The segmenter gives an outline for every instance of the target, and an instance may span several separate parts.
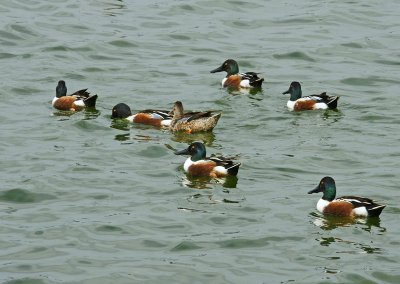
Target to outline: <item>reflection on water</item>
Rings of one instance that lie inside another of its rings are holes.
[[[89,120],[97,118],[100,114],[100,111],[94,108],[87,108],[83,110],[84,112],[84,118],[85,120]]]
[[[121,134],[115,135],[114,139],[118,141],[126,141],[130,140],[130,133],[123,133],[125,134]]]
[[[322,118],[325,120],[329,120],[330,124],[336,123],[337,122],[341,120],[344,116],[344,114],[339,110],[341,109],[326,109],[322,114]]]
[[[324,230],[331,230],[335,229],[339,227],[347,227],[351,225],[356,223],[357,219],[348,217],[341,217],[325,215],[321,216],[314,212],[310,214],[311,216],[315,217],[313,223],[317,226]]]
[[[54,111],[52,115],[54,116],[67,117],[71,116],[77,112],[71,111]],[[64,119],[59,119],[62,120],[67,120],[66,118]]]
[[[73,115],[82,115],[83,113],[83,119],[81,120],[91,120],[95,119],[100,115],[100,111],[94,108],[87,108],[81,111],[66,111],[58,110],[53,112],[52,115],[58,117],[63,117],[59,121],[68,120],[67,117],[71,117]]]
[[[321,215],[315,212],[309,214],[314,218],[313,223],[317,226],[324,230],[331,230],[342,227],[348,227],[352,225],[362,225],[361,229],[368,232],[371,232],[373,228],[377,228],[380,233],[386,232],[386,228],[380,226],[380,217],[373,217],[365,218],[361,217],[357,218],[346,217],[342,217],[327,215]]]
[[[213,184],[220,184],[225,188],[236,188],[238,180],[239,179],[235,176],[228,176],[221,178],[212,178],[207,176],[205,177],[193,177],[189,175],[187,175],[183,178],[182,183],[182,185],[186,187],[197,189],[209,189],[213,187]],[[226,192],[230,192],[227,189]]]
[[[126,9],[126,5],[124,4],[122,0],[117,0],[111,1],[109,0],[104,2],[104,11],[106,15],[111,16],[115,16],[122,13],[123,12],[121,11]]]
[[[363,218],[359,218],[341,217],[324,215],[322,216],[314,212],[309,215],[314,218],[313,223],[317,226],[324,230],[330,231],[334,229],[339,228],[354,226],[360,227],[363,230],[370,233],[372,232],[373,228],[377,228],[380,234],[386,232],[386,228],[380,226],[380,221],[379,217]],[[350,241],[345,240],[337,237],[330,236],[328,237],[322,237],[318,240],[321,246],[329,246],[334,243],[345,243],[362,250],[363,253],[369,253],[367,254],[376,253],[381,253],[382,249],[378,247],[372,247],[370,243],[366,244]],[[337,251],[337,253],[348,253],[353,254],[359,252],[352,250],[347,250],[345,251]]]
[[[262,88],[242,88],[238,90],[239,89],[233,88],[228,88],[230,87],[226,88],[227,92],[232,95],[253,95],[253,96],[259,93],[262,93]]]
[[[197,141],[201,141],[207,146],[211,146],[215,139],[215,136],[213,132],[207,132],[189,133],[181,131],[179,132],[174,132],[171,136],[171,140],[175,141],[175,142],[191,144],[193,142]]]
[[[378,247],[373,247],[369,245],[364,244],[351,241],[348,241],[340,238],[332,237],[322,237],[319,241],[321,246],[330,246],[331,244],[338,243],[343,243],[347,245],[350,245],[357,248],[362,250],[362,253],[373,254],[377,254],[382,252],[382,249]],[[353,254],[360,253],[350,248],[351,249],[347,250],[338,251],[335,253],[344,253]],[[336,257],[339,258],[341,257]]]

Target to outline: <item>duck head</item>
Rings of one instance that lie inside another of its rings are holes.
[[[209,72],[212,73],[220,72],[224,71],[227,72],[227,77],[231,75],[238,74],[239,72],[239,68],[238,64],[235,60],[231,59],[228,59],[219,67]]]
[[[56,97],[59,98],[60,98],[67,95],[67,89],[65,81],[61,80],[58,83],[57,87],[56,88]]]
[[[302,93],[301,86],[299,82],[294,81],[294,82],[291,83],[289,89],[281,94],[290,94],[290,101],[295,101],[300,98],[302,97]]]
[[[323,195],[322,199],[329,201],[331,201],[335,199],[336,193],[336,187],[334,179],[331,177],[327,176],[327,177],[322,178],[317,187],[314,189],[308,192],[308,194],[323,192]]]
[[[118,118],[126,118],[132,115],[132,113],[130,107],[124,103],[120,103],[116,105],[115,105],[112,110],[112,116],[111,116],[113,119]]]
[[[205,145],[201,142],[194,142],[190,144],[188,148],[180,151],[176,151],[175,154],[178,155],[190,155],[192,161],[198,161],[204,159],[206,156],[206,150]]]

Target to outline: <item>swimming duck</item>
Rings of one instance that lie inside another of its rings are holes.
[[[138,123],[156,126],[166,126],[166,127],[170,126],[172,118],[169,111],[163,110],[157,110],[151,109],[143,110],[133,115],[130,108],[127,104],[123,103],[119,103],[113,107],[112,112],[112,119],[119,118],[125,119],[133,123]]]
[[[229,175],[236,176],[238,173],[239,167],[242,163],[235,163],[231,160],[227,158],[221,157],[206,157],[206,149],[204,144],[200,142],[192,142],[188,148],[180,151],[175,152],[176,155],[188,155],[192,156],[185,161],[184,165],[184,169],[189,175],[194,176],[209,176],[214,178],[223,177]]]
[[[53,98],[52,103],[53,107],[59,110],[70,111],[77,111],[82,109],[86,107],[95,107],[96,101],[98,96],[96,95],[90,96],[90,93],[85,89],[80,90],[70,95],[67,95],[67,88],[64,80],[60,80],[56,88],[56,96]]]
[[[252,72],[243,73],[239,73],[239,67],[236,61],[232,59],[228,59],[219,67],[209,72],[212,73],[220,72],[224,71],[227,72],[227,76],[222,80],[222,86],[227,87],[239,89],[242,88],[261,88],[262,83],[265,79],[258,77],[258,73]]]
[[[302,93],[301,86],[299,82],[292,82],[288,90],[281,94],[290,94],[290,98],[287,103],[287,107],[291,110],[298,111],[305,110],[326,109],[328,108],[333,109],[337,108],[337,104],[338,102],[339,96],[328,96],[325,91],[319,95],[314,95],[302,97]]]
[[[182,102],[178,101],[174,105],[173,109],[171,112],[173,115],[172,121],[170,125],[170,130],[175,132],[176,131],[185,131],[189,133],[205,131],[211,131],[216,125],[221,116],[221,113],[214,113],[214,111],[192,112],[184,113]]]
[[[308,194],[323,192],[322,198],[318,201],[317,206],[317,210],[325,214],[340,216],[345,217],[357,217],[355,216],[372,217],[379,216],[386,205],[381,205],[376,203],[372,200],[368,198],[353,196],[343,196],[335,199],[336,193],[336,187],[334,179],[331,177],[323,177],[320,182],[316,188],[308,192]]]

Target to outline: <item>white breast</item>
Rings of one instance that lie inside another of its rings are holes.
[[[330,202],[321,198],[318,202],[317,205],[317,207],[316,207],[319,212],[323,213],[323,212],[326,207]]]
[[[227,79],[228,78],[223,78],[222,81],[222,85],[224,88],[224,84]]]
[[[296,102],[294,101],[290,101],[290,99],[287,103],[287,107],[291,110],[294,110],[294,106]]]
[[[54,106],[55,102],[59,99],[56,97],[54,97],[52,101],[52,106]]]
[[[185,172],[189,172],[189,168],[191,165],[195,163],[195,162],[192,161],[190,157],[185,161],[184,166],[184,168]]]

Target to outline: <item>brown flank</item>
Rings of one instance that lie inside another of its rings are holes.
[[[150,125],[157,126],[161,126],[161,119],[156,119],[151,117],[153,116],[151,114],[143,113],[138,113],[134,118],[133,122],[138,123]]]
[[[313,110],[316,103],[314,100],[301,100],[301,99],[297,101],[296,102],[294,106],[294,110],[296,111],[309,110]]]
[[[213,170],[216,165],[216,163],[212,161],[208,161],[206,162],[198,163],[194,164],[189,167],[189,171],[190,175],[195,176],[207,176],[216,177],[216,175]]]
[[[329,203],[329,205],[325,207],[324,212],[324,214],[334,215],[344,217],[351,217],[354,215],[353,212],[353,206],[350,202],[340,201],[336,201]]]
[[[232,75],[227,78],[227,79],[224,83],[224,87],[240,88],[241,76],[239,75]]]
[[[73,103],[76,101],[76,97],[70,96],[64,96],[60,98],[54,103],[54,107],[57,109],[62,110],[66,110],[66,111],[70,110],[75,111],[81,109]]]

